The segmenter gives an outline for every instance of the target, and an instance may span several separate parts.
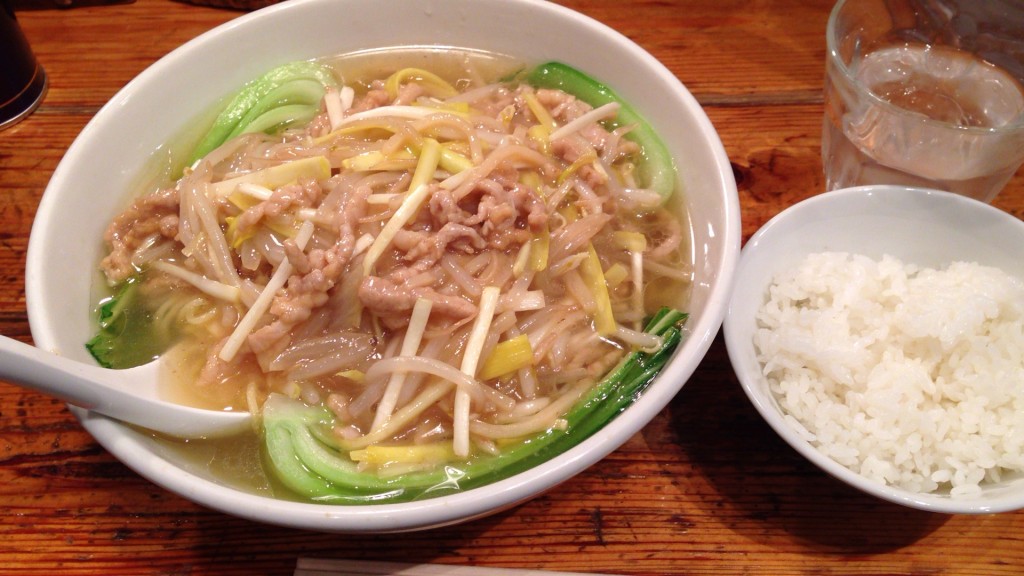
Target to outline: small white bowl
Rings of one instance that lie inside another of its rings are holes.
[[[68,150],[44,194],[31,236],[26,273],[28,312],[34,339],[38,347],[89,362],[84,346],[92,331],[90,286],[101,254],[103,230],[124,202],[144,164],[191,121],[264,71],[285,62],[377,48],[401,46],[455,46],[503,53],[533,64],[556,59],[585,71],[610,85],[657,129],[676,160],[693,229],[692,246],[696,272],[691,295],[687,338],[658,378],[631,407],[588,440],[556,458],[506,480],[450,496],[401,504],[354,506],[301,503],[257,495],[225,483],[200,466],[186,462],[144,434],[96,414],[75,410],[87,430],[112,454],[151,481],[209,508],[265,523],[332,532],[388,532],[420,529],[462,522],[505,509],[533,497],[574,476],[624,443],[660,412],[690,377],[720,328],[740,248],[740,215],[736,186],[725,150],[701,106],[669,70],[625,36],[577,12],[541,0],[429,0],[380,2],[376,0],[291,0],[238,18],[187,43],[151,66],[117,94],[92,120]]]
[[[987,204],[948,192],[883,185],[858,187],[824,193],[794,205],[773,218],[748,241],[743,250],[723,330],[730,360],[744,391],[768,424],[794,449],[829,474],[869,494],[908,507],[944,513],[991,513],[1024,508],[1024,477],[1008,478],[1002,483],[985,487],[979,497],[964,498],[938,494],[920,494],[881,484],[861,476],[819,452],[784,420],[780,407],[770,391],[756,355],[753,337],[756,327],[755,315],[766,300],[767,290],[777,273],[795,266],[808,254],[827,251],[838,251],[861,254],[877,259],[887,255],[921,266],[941,269],[957,259],[996,267],[1024,279],[1024,259],[1019,255],[1024,242],[1024,222]]]

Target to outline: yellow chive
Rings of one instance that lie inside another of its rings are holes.
[[[646,249],[647,243],[647,239],[642,233],[631,231],[620,230],[613,233],[613,239],[618,246],[630,252],[642,252]]]
[[[426,107],[452,113],[459,116],[468,117],[471,111],[470,105],[466,102],[430,102]]]
[[[410,151],[403,149],[390,154],[385,154],[379,151],[369,151],[344,159],[341,164],[344,169],[352,171],[372,171],[405,170],[414,167],[417,160],[416,156]]]
[[[598,255],[592,244],[589,244],[587,258],[582,261],[580,267],[581,275],[592,293],[595,302],[594,321],[595,327],[599,335],[607,336],[617,332],[617,326],[612,311],[607,283]]]
[[[557,182],[560,184],[567,180],[578,171],[585,166],[592,164],[597,161],[598,157],[595,151],[592,148],[582,155],[558,176]]]
[[[313,139],[314,145],[320,145],[340,136],[349,135],[376,130],[382,130],[390,133],[394,133],[394,127],[382,123],[378,123],[368,120],[363,120],[340,128],[322,136]]]
[[[545,270],[548,265],[548,258],[550,242],[550,233],[546,224],[539,234],[534,235],[530,242],[529,263],[530,270],[537,272]]]
[[[478,375],[480,379],[487,380],[500,377],[531,365],[533,361],[533,352],[528,337],[524,334],[499,343],[495,347],[492,353],[481,367]]]
[[[228,200],[237,207],[243,210],[247,209],[258,204],[260,200],[248,194],[238,192],[228,195]]]
[[[432,72],[417,68],[405,68],[394,73],[385,81],[385,88],[392,100],[396,98],[401,85],[410,82],[418,84],[431,96],[441,98],[449,98],[457,94],[457,90],[450,84]]]
[[[365,375],[362,371],[355,369],[350,369],[337,373],[337,376],[342,377],[357,383],[361,384],[365,383]]]
[[[530,127],[527,131],[527,136],[536,144],[539,151],[545,154],[550,154],[550,138],[549,138],[551,131],[545,126],[538,124]]]
[[[265,226],[280,236],[287,238],[291,238],[295,237],[303,222],[293,219],[275,219],[267,218],[263,220]]]
[[[453,150],[450,145],[446,144],[441,146],[441,150],[439,164],[441,168],[453,174],[468,170],[474,166],[473,162],[468,158]]]
[[[516,110],[515,106],[510,104],[504,108],[499,112],[498,117],[504,126],[507,127],[511,124],[516,114]]]
[[[434,179],[434,175],[440,162],[442,154],[442,148],[436,139],[425,138],[419,152],[419,156],[416,167],[409,186],[409,191],[416,190],[420,185],[425,185]]]
[[[607,285],[609,288],[614,289],[627,279],[629,278],[629,270],[617,261],[604,272]]]
[[[544,189],[543,182],[538,172],[532,170],[527,171],[521,171],[519,181],[523,184],[529,186],[537,191],[538,194],[543,195]]]
[[[537,120],[539,124],[547,128],[549,132],[554,130],[558,125],[547,109],[539,100],[533,92],[525,94],[524,98],[528,108]]]
[[[226,217],[225,221],[228,225],[226,233],[226,236],[230,241],[232,249],[238,249],[245,241],[254,236],[254,232],[251,230],[246,234],[239,234],[237,227],[237,217]]]
[[[449,442],[417,445],[404,445],[388,446],[372,445],[362,449],[348,452],[351,460],[368,464],[379,465],[397,463],[410,464],[453,460],[455,455]]]
[[[384,159],[384,154],[378,151],[370,151],[353,156],[342,160],[341,165],[345,170],[356,171],[368,171]]]
[[[517,253],[517,255],[512,267],[513,276],[517,278],[521,276],[526,269],[531,260],[530,256],[532,241],[528,241],[521,245],[521,246]]]

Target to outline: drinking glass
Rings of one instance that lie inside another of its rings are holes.
[[[827,52],[822,156],[828,190],[864,184],[898,184],[948,190],[990,203],[1024,161],[1024,2],[1017,0],[840,0],[831,13],[827,28]]]
[[[46,91],[47,85],[47,76],[37,61],[16,19],[14,11],[9,0],[0,0],[0,129],[10,126],[27,116],[37,107]]]

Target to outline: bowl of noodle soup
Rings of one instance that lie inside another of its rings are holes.
[[[103,107],[71,146],[43,196],[30,242],[26,276],[30,322],[36,346],[76,359],[124,367],[153,356],[141,346],[98,345],[96,310],[108,302],[146,302],[144,333],[133,342],[156,342],[167,366],[165,393],[180,403],[260,413],[266,432],[244,440],[174,441],[74,407],[83,426],[113,455],[152,482],[212,509],[260,522],[332,532],[387,532],[423,529],[466,521],[512,507],[565,481],[617,448],[658,413],[693,373],[720,327],[739,250],[740,221],[735,183],[722,145],[699,105],[674,75],[634,43],[598,22],[554,4],[530,1],[434,0],[411,5],[360,0],[297,0],[250,13],[187,43],[145,70]],[[586,435],[567,445],[561,433],[583,420],[574,410],[612,370],[638,353],[652,353],[666,338],[645,332],[645,320],[662,307],[687,314],[657,376],[587,425]],[[251,128],[208,142],[233,96],[283,70],[298,77],[296,99],[249,115],[285,127],[269,136]],[[521,73],[542,70],[611,88],[621,101],[584,105],[558,86],[534,84]],[[333,476],[309,461],[269,480],[265,466],[282,468],[322,438],[357,462]],[[502,474],[492,475],[490,460],[517,453],[517,441],[543,434],[549,451],[522,456]],[[651,170],[660,154],[644,142],[659,137],[670,172]],[[173,347],[155,336],[172,317]],[[393,478],[416,478],[416,487],[396,490]],[[458,489],[437,471],[459,469]],[[312,108],[296,104],[313,90]]]

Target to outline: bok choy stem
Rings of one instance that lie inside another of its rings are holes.
[[[337,87],[337,82],[329,67],[312,61],[297,61],[277,67],[243,87],[223,109],[191,155],[189,165],[203,157],[232,137],[251,131],[266,131],[295,122],[307,121],[319,111],[320,103],[328,87]]]
[[[563,418],[567,426],[563,429],[553,428],[523,440],[495,456],[479,456],[460,465],[449,463],[428,471],[388,477],[362,471],[341,451],[334,447],[330,437],[334,419],[330,412],[321,406],[310,406],[278,394],[271,395],[264,408],[265,448],[272,473],[281,483],[300,495],[319,501],[353,503],[397,502],[439,495],[472,488],[507,478],[568,450],[590,437],[634,402],[667,362],[682,339],[682,327],[689,315],[664,307],[648,323],[645,331],[661,337],[663,346],[651,353],[631,351],[616,368],[593,387]]]

